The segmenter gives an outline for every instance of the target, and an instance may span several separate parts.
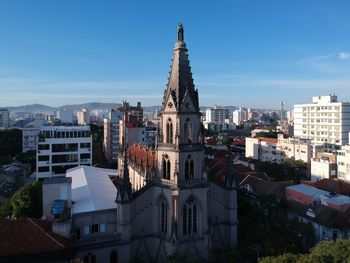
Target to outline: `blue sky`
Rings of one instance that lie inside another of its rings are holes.
[[[37,103],[55,106],[87,102],[119,102],[126,99],[133,103],[140,100],[145,105],[160,105],[167,79],[179,20],[184,23],[185,35],[195,83],[200,92],[200,105],[232,105],[265,108],[277,107],[282,99],[288,108],[297,103],[312,101],[311,97],[335,92],[341,100],[350,102],[350,1],[165,1],[122,1],[34,0],[30,1],[0,0],[0,107]]]

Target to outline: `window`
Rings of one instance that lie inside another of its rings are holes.
[[[88,254],[84,256],[84,263],[96,263],[96,256],[93,254],[89,252]]]
[[[169,117],[168,122],[166,128],[166,142],[169,143],[173,143],[173,125],[171,120]]]
[[[106,224],[102,223],[100,225],[100,232],[102,233],[106,232]]]
[[[80,159],[90,159],[91,157],[90,153],[82,153],[84,154],[80,154]]]
[[[75,236],[77,240],[81,239],[81,234],[80,229],[76,229],[75,232]]]
[[[188,155],[188,157],[186,161],[185,162],[185,178],[186,180],[190,180],[194,179],[194,162],[191,156],[192,155]]]
[[[52,158],[52,163],[61,163],[76,162],[78,161],[78,157],[77,154],[66,154],[64,155],[53,155]]]
[[[49,167],[47,166],[43,167],[38,167],[38,172],[49,172]]]
[[[97,224],[92,224],[91,227],[91,233],[98,233],[99,231],[99,225]]]
[[[168,228],[167,224],[168,220],[168,204],[165,198],[163,197],[161,198],[160,207],[160,232],[164,234],[167,234],[167,230]]]
[[[170,175],[171,167],[170,160],[166,158],[164,158],[162,163],[163,177],[165,179],[170,180]]]
[[[48,144],[39,144],[38,146],[38,150],[49,150],[50,149],[50,145]]]
[[[191,142],[192,144],[192,127],[191,123],[189,119],[187,119],[185,123],[184,128],[185,141],[190,144]]]
[[[43,155],[45,156],[38,156],[38,161],[49,161],[49,156],[47,155]]]
[[[90,148],[91,147],[90,143],[80,143],[80,148]]]
[[[110,255],[110,263],[118,263],[118,256],[117,252],[113,250]]]
[[[90,229],[88,225],[87,225],[85,226],[84,227],[84,235],[89,235],[90,233]]]
[[[183,235],[191,235],[197,233],[197,206],[193,198],[191,196],[186,202],[183,208]]]

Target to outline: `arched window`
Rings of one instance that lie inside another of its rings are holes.
[[[110,263],[118,263],[118,255],[116,251],[114,250],[113,250],[110,255]]]
[[[83,258],[84,263],[96,263],[96,256],[93,254],[89,252],[88,254],[84,256],[84,260]]]
[[[162,162],[162,167],[163,177],[165,180],[166,176],[166,162],[165,157]]]
[[[165,198],[163,197],[162,196],[160,203],[160,232],[164,234],[167,234],[168,224],[168,204]]]
[[[190,180],[194,179],[194,162],[191,156],[192,155],[188,155],[188,156],[185,162],[185,178],[186,180]]]
[[[187,119],[184,126],[184,134],[186,143],[192,143],[192,125],[189,119]]]
[[[170,180],[170,176],[171,166],[170,160],[165,157],[164,159],[163,157],[162,166],[162,170],[163,178],[169,180]]]
[[[173,125],[171,120],[169,117],[166,127],[166,143],[173,143]]]
[[[170,160],[168,160],[167,163],[167,167],[166,171],[167,169],[166,179],[170,180],[170,173],[171,167]]]
[[[197,233],[197,207],[196,203],[192,197],[188,199],[184,205],[183,210],[183,235],[191,235]]]

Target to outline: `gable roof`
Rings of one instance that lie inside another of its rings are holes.
[[[0,219],[0,257],[7,257],[19,255],[25,255],[50,252],[62,250],[69,248],[71,244],[70,240],[51,232],[51,222],[35,219],[25,218],[23,219],[18,219],[14,220],[6,219]]]

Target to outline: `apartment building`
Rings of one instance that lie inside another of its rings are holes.
[[[320,152],[316,154],[315,158],[312,158],[311,163],[311,181],[315,182],[323,179],[327,179],[338,176],[337,175],[337,157],[335,154],[331,153]]]
[[[22,152],[26,152],[30,150],[36,150],[37,148],[38,135],[39,135],[41,129],[39,128],[23,128],[22,131]]]
[[[8,110],[4,108],[0,108],[0,128],[2,128],[7,129],[9,126],[9,112]]]
[[[64,176],[67,169],[82,165],[92,166],[92,138],[90,134],[90,126],[43,126],[39,134],[37,150],[37,180],[39,179],[51,177]]]
[[[83,108],[82,111],[77,112],[77,117],[78,125],[86,125],[90,124],[90,114],[88,109],[87,108]]]
[[[300,160],[306,163],[310,163],[312,157],[313,151],[313,147],[310,140],[306,139],[294,138],[284,138],[283,134],[278,134],[278,138],[254,137],[246,137],[246,157],[262,161],[273,162],[280,163],[287,159],[291,159]]]
[[[294,105],[294,136],[298,137],[311,139],[313,144],[322,144],[326,143],[336,145],[344,145],[348,142],[350,129],[350,103],[346,102],[338,102],[337,95],[335,94],[331,94],[326,96],[317,96],[312,98],[312,103]]]
[[[206,110],[206,118],[205,122],[210,123],[225,123],[225,119],[229,119],[229,109],[220,107],[215,105],[214,107]]]
[[[118,156],[119,134],[119,121],[123,118],[124,114],[124,113],[119,111],[119,110],[112,109],[110,113],[109,114],[108,118],[104,118],[104,133],[103,146],[104,154],[107,160],[111,163],[116,161]]]
[[[240,108],[237,110],[233,111],[233,115],[232,119],[234,124],[236,125],[240,125],[242,122],[247,120],[247,111],[244,109]]]

